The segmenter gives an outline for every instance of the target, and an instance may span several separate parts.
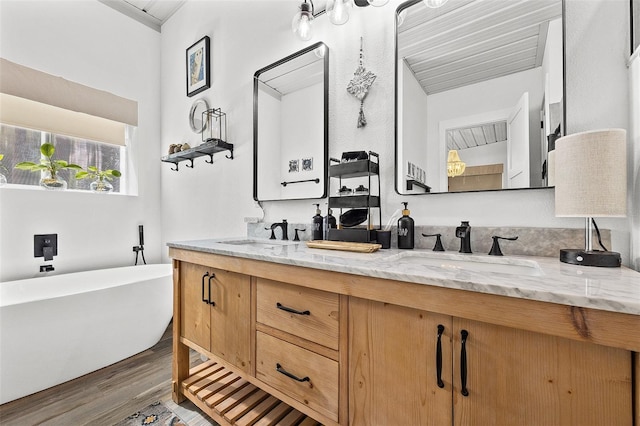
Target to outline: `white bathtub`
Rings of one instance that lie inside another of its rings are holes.
[[[145,350],[157,343],[168,325],[172,315],[172,269],[170,264],[159,264],[91,271],[0,283],[0,404],[40,391],[83,375],[119,361]]]

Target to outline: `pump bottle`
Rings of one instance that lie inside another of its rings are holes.
[[[328,219],[329,228],[337,228],[337,223],[336,219],[332,214],[332,210],[330,207],[328,210]]]
[[[332,214],[332,210],[333,209],[329,208],[328,209],[327,215],[323,218],[324,236],[324,240],[329,240],[329,229],[332,228],[337,228],[337,223],[336,219]]]
[[[322,240],[324,236],[323,231],[323,218],[320,211],[319,204],[314,204],[316,207],[316,213],[314,217],[313,215],[312,222],[312,240]]]
[[[398,220],[397,228],[398,240],[397,244],[399,249],[414,249],[414,220],[409,216],[410,212],[408,209],[408,202],[403,202],[404,208],[402,212],[403,216]]]

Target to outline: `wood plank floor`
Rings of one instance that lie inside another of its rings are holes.
[[[206,426],[217,425],[188,400],[179,406],[171,400],[171,374],[172,342],[171,323],[158,344],[141,353],[110,366],[57,386],[0,406],[0,425],[5,426],[51,425],[70,426],[91,425],[110,426],[139,410],[156,401],[161,401],[184,420],[190,426]],[[192,366],[201,362],[198,353],[192,352],[191,362]]]

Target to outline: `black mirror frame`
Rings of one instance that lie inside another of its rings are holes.
[[[440,194],[459,194],[475,192],[519,191],[526,190],[537,190],[553,188],[553,186],[528,188],[510,188],[487,190],[470,191],[448,192],[435,192],[415,193],[409,194],[400,192],[398,186],[397,170],[398,166],[398,72],[398,17],[401,12],[424,0],[408,0],[399,5],[396,10],[394,17],[394,102],[394,175],[393,179],[395,192],[400,195],[405,196]],[[562,119],[564,124],[561,134],[563,136],[567,135],[567,122],[566,111],[567,111],[566,92],[566,0],[562,0],[562,48],[563,56],[562,60],[563,66],[563,108]],[[634,1],[630,0],[630,3]]]
[[[323,74],[324,81],[323,118],[324,143],[323,176],[324,180],[323,185],[323,194],[319,197],[311,197],[307,199],[322,199],[327,197],[328,181],[329,153],[329,128],[328,124],[329,116],[329,47],[323,42],[318,42],[309,46],[275,62],[259,70],[254,73],[253,90],[253,178],[253,199],[256,201],[281,201],[292,200],[284,198],[267,200],[258,198],[258,184],[257,180],[258,160],[258,81],[259,75],[293,59],[323,47],[324,51],[323,63],[324,67]],[[302,200],[308,198],[294,198],[293,200]]]

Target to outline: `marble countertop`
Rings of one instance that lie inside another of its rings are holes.
[[[237,238],[182,241],[168,243],[169,247],[318,269],[485,293],[630,314],[640,315],[640,273],[627,268],[604,268],[577,266],[561,263],[557,258],[524,256],[489,256],[485,254],[461,254],[457,252],[434,252],[430,250],[379,250],[373,253],[359,253],[310,248],[303,242],[297,243],[281,241],[253,239],[254,244],[242,244],[248,238]]]

